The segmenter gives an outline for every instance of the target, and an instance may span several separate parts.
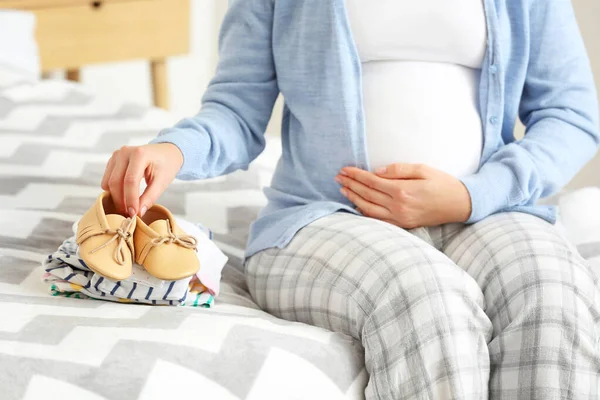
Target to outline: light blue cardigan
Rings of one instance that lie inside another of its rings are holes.
[[[223,24],[220,39],[220,59],[216,75],[204,95],[202,109],[195,117],[186,119],[161,133],[153,142],[170,142],[179,147],[184,155],[184,164],[178,176],[182,179],[204,179],[247,168],[265,147],[264,132],[279,92],[286,98],[282,126],[283,155],[279,162],[270,188],[265,189],[269,202],[252,226],[246,256],[266,248],[286,245],[299,229],[319,218],[339,210],[355,211],[351,203],[341,195],[334,177],[345,165],[368,169],[361,83],[361,66],[349,27],[344,0],[233,0]],[[479,172],[462,180],[470,192],[473,211],[468,223],[474,223],[491,214],[504,211],[528,212],[554,222],[555,209],[535,205],[536,201],[557,191],[594,155],[600,140],[598,128],[598,105],[590,67],[570,0],[484,0],[488,30],[488,45],[481,76],[479,106],[484,128],[484,148]],[[527,128],[525,139],[516,142],[512,132],[518,114]]]

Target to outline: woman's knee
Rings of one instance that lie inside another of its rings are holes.
[[[383,270],[379,276],[382,287],[372,301],[369,312],[374,313],[380,312],[383,319],[391,317],[387,314],[392,314],[399,318],[403,316],[411,316],[424,321],[429,317],[433,323],[439,320],[463,321],[468,325],[475,319],[487,319],[484,314],[485,302],[483,294],[475,280],[444,256],[435,254],[425,254],[421,257],[415,257],[403,265],[398,266],[392,270]],[[481,325],[487,325],[481,321]]]
[[[415,326],[426,320],[436,323],[440,320],[461,320],[473,326],[472,321],[478,318],[480,326],[485,326],[484,301],[482,292],[472,278],[441,253],[423,243],[414,242],[385,249],[380,246],[367,246],[355,253],[350,262],[342,267],[326,265],[336,260],[310,260],[311,265],[299,268],[292,268],[290,262],[277,261],[272,257],[289,257],[279,250],[267,250],[251,258],[247,263],[247,279],[251,294],[260,307],[279,317],[312,324],[343,332],[360,339],[365,323],[377,325],[390,322],[401,323],[414,319]]]
[[[352,285],[318,277],[318,269],[311,266],[304,268],[295,268],[284,260],[287,256],[279,249],[268,249],[248,259],[246,263],[246,277],[251,296],[261,309],[279,318],[307,324],[346,334],[359,339],[359,328],[366,318],[362,304],[354,299],[354,294],[358,288],[352,289]]]
[[[474,329],[487,336],[491,331],[491,325],[484,311],[484,295],[474,279],[456,265],[442,253],[417,239],[408,241],[402,246],[386,251],[380,247],[377,252],[372,253],[373,249],[367,250],[357,255],[357,259],[365,265],[364,272],[346,286],[346,293],[353,303],[357,304],[364,322],[357,327],[363,330],[357,333],[370,336],[390,326],[401,327],[404,334],[422,334],[426,332],[434,336],[447,334],[449,329]]]
[[[337,273],[335,268],[331,269],[319,276],[322,282],[332,284],[336,289],[345,294],[358,304],[367,315],[378,309],[384,308],[390,303],[397,312],[412,307],[426,307],[433,302],[449,304],[445,312],[449,314],[463,301],[467,301],[470,307],[474,306],[483,308],[483,294],[475,281],[442,253],[417,239],[412,239],[399,246],[391,247],[372,246],[364,248],[355,254],[352,263],[346,266],[343,274]]]
[[[567,330],[570,325],[583,323],[592,328],[600,322],[600,292],[597,278],[586,261],[573,251],[566,245],[562,248],[556,247],[551,251],[546,251],[552,246],[547,242],[540,246],[535,246],[535,240],[529,248],[506,259],[505,264],[497,268],[484,292],[488,306],[487,312],[496,324],[506,325],[526,314],[531,323],[537,323],[541,326],[551,326],[557,324]]]

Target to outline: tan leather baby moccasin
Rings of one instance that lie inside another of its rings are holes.
[[[136,225],[136,219],[126,218],[118,214],[111,196],[108,192],[103,192],[97,199],[95,203],[82,217],[78,224],[76,242],[79,246],[79,255],[91,270],[103,276],[116,281],[127,279],[131,275],[134,250],[133,245],[133,235]]]
[[[143,217],[137,219],[137,225],[134,235],[135,261],[142,266],[154,277],[164,280],[178,280],[193,276],[201,267],[196,253],[197,241],[194,237],[188,235],[177,225],[173,216],[168,209],[159,205],[155,205],[147,211]]]

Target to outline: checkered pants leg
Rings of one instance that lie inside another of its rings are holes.
[[[491,337],[492,325],[483,310],[484,299],[481,291],[473,279],[444,255],[410,233],[386,223],[348,214],[339,213],[319,220],[301,230],[285,249],[267,249],[250,258],[246,265],[250,293],[263,309],[281,318],[302,322],[350,335],[361,341],[365,349],[366,366],[370,376],[366,392],[367,399],[486,399],[488,390],[489,358],[487,343]]]
[[[262,308],[283,318],[308,323],[351,335],[363,343],[370,380],[366,392],[367,398],[396,399],[486,399],[489,393],[491,399],[599,399],[600,359],[600,292],[597,280],[587,264],[550,224],[530,215],[513,213],[493,216],[475,225],[467,226],[456,224],[408,232],[378,221],[346,214],[338,214],[319,220],[300,231],[286,249],[268,249],[252,257],[247,263],[247,277],[251,293]]]
[[[549,223],[528,214],[512,213],[492,216],[477,224],[466,227],[443,244],[442,250],[478,282],[485,296],[486,312],[493,325],[493,340],[488,344],[491,359],[490,398],[506,400],[521,399],[600,399],[600,291],[597,280],[588,263],[580,257],[574,247],[567,243]]]

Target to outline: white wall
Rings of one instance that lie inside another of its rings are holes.
[[[199,110],[201,97],[214,71],[217,58],[217,35],[219,26],[227,6],[227,0],[192,0],[192,10],[191,55],[170,58],[168,65],[171,111],[179,118],[195,114]],[[151,90],[148,64],[144,60],[125,63],[88,67],[82,70],[83,83],[97,93],[124,98],[136,103],[151,104]],[[573,0],[580,26],[594,70],[597,85],[600,93],[600,22],[600,0]],[[569,184],[570,188],[592,185],[600,186],[600,154]],[[281,115],[281,102],[279,102],[268,130],[274,133],[278,132]],[[517,132],[522,131],[522,127],[517,127]]]
[[[600,94],[600,0],[572,0],[575,7],[578,20],[587,48],[591,61],[595,76],[597,90]],[[598,154],[594,160],[587,165],[584,169],[571,183],[568,187],[573,188],[589,185],[593,185],[600,186],[600,154]]]

